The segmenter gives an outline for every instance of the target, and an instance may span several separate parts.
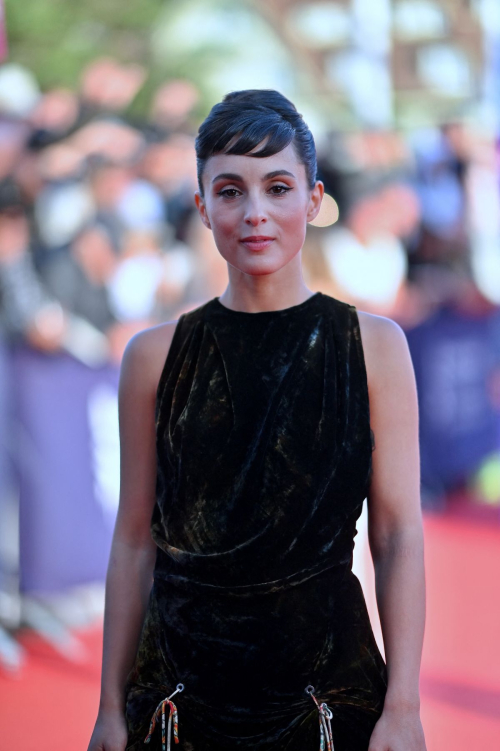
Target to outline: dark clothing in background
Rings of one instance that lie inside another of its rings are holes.
[[[108,291],[104,284],[96,284],[91,281],[69,251],[65,249],[64,251],[60,251],[44,263],[41,272],[46,288],[61,304],[65,310],[87,321],[100,331],[104,332],[117,321],[110,308]]]

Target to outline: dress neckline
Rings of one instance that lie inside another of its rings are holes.
[[[219,297],[215,297],[212,301],[219,310],[226,311],[229,315],[242,316],[259,317],[288,314],[288,313],[299,312],[310,305],[315,300],[319,298],[322,294],[320,291],[318,291],[300,303],[283,309],[260,311],[253,312],[247,311],[240,311],[229,308],[220,302]]]

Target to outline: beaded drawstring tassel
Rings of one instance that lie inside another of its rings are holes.
[[[149,743],[157,723],[161,715],[162,725],[162,751],[170,751],[171,747],[171,728],[173,722],[173,729],[174,743],[179,744],[178,729],[178,714],[176,706],[171,700],[174,695],[184,689],[184,685],[180,682],[174,691],[171,695],[160,702],[153,715],[151,720],[148,734],[143,743]],[[167,704],[169,707],[169,715],[167,732],[165,732],[165,711]]]
[[[319,704],[314,694],[314,687],[310,685],[305,690],[313,699],[319,711],[320,735],[320,751],[334,751],[333,739],[330,720],[332,719],[333,713],[325,702]]]

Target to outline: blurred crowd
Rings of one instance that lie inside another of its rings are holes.
[[[336,227],[323,235],[321,244],[331,280],[345,296],[352,297],[367,309],[389,315],[410,326],[425,318],[438,306],[446,302],[463,300],[465,292],[481,308],[500,304],[500,179],[498,141],[487,129],[457,122],[438,128],[429,128],[407,133],[383,132],[348,134],[332,133],[320,159],[321,177],[339,204],[340,220]]]
[[[188,81],[169,81],[155,93],[148,121],[127,119],[123,114],[143,83],[145,72],[136,66],[124,66],[108,59],[96,61],[83,72],[80,92],[56,89],[41,94],[27,72],[8,65],[0,74],[0,243],[0,272],[2,320],[5,333],[22,337],[34,347],[48,351],[65,350],[89,364],[109,358],[118,363],[125,344],[135,331],[175,315],[182,306],[202,300],[214,288],[220,289],[219,274],[225,271],[216,254],[208,254],[207,240],[194,217],[193,195],[196,185],[192,113],[200,95]]]
[[[2,322],[5,333],[21,336],[33,346],[50,352],[63,348],[88,363],[107,357],[117,362],[131,334],[149,324],[168,319],[224,289],[226,269],[195,215],[193,196],[196,186],[194,139],[200,95],[189,80],[166,81],[153,95],[148,118],[138,118],[127,114],[147,75],[141,67],[100,58],[83,71],[79,92],[58,89],[41,93],[31,73],[11,64],[0,69],[0,273]],[[320,140],[319,169],[340,221],[329,228],[328,203],[322,229],[311,228],[303,255],[307,281],[372,311],[390,315],[410,327],[445,301],[471,299],[480,307],[500,304],[500,195],[498,139],[489,131],[459,122],[406,134],[391,132],[330,133]]]
[[[194,140],[199,93],[194,85],[185,80],[168,80],[153,93],[148,117],[132,116],[129,108],[147,78],[145,69],[106,58],[96,60],[82,72],[79,90],[54,89],[42,93],[33,73],[13,63],[0,67],[0,663],[17,669],[22,654],[7,630],[24,624],[41,632],[56,646],[74,657],[79,652],[66,626],[84,622],[102,607],[102,591],[119,492],[119,453],[117,411],[118,369],[124,349],[131,336],[141,329],[171,319],[223,291],[227,277],[226,265],[214,248],[211,236],[195,215],[196,170]],[[70,593],[79,593],[70,608]]]
[[[53,434],[76,440],[70,456],[91,462],[82,447],[87,438],[76,439],[74,404],[86,401],[89,442],[104,447],[111,459],[103,473],[99,458],[88,469],[89,476],[101,478],[101,507],[116,510],[118,492],[108,476],[116,476],[117,428],[113,417],[104,425],[103,415],[116,413],[115,378],[125,345],[136,331],[177,316],[224,291],[228,269],[195,211],[196,170],[194,140],[200,113],[200,91],[188,80],[167,80],[152,94],[148,117],[135,116],[133,104],[148,78],[143,67],[100,58],[84,69],[78,90],[55,89],[41,92],[32,73],[12,63],[0,68],[0,433],[0,622],[13,613],[6,595],[16,589],[28,595],[104,577],[112,518],[99,545],[99,566],[84,574],[90,543],[80,535],[82,565],[72,577],[61,578],[65,558],[55,554],[61,535],[38,540],[33,508],[41,521],[51,518],[47,509],[52,502],[67,503],[67,491],[56,484],[69,460]],[[409,132],[331,132],[319,138],[319,173],[327,192],[322,213],[309,229],[303,255],[307,285],[357,305],[360,309],[394,318],[407,332],[417,375],[421,413],[423,500],[430,508],[443,508],[450,489],[465,488],[490,505],[500,504],[500,153],[497,133],[459,120],[442,127]],[[23,619],[39,626],[46,622],[31,604]],[[16,422],[24,420],[23,443],[12,439]],[[95,374],[95,385],[74,385],[89,373]],[[42,401],[47,411],[33,417]],[[45,571],[45,560],[56,556]]]

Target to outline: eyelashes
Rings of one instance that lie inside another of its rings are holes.
[[[273,193],[273,195],[284,195],[289,192],[292,188],[288,186],[276,185],[278,186],[274,186],[269,190],[273,191],[275,187],[276,188],[280,189],[281,192],[277,193]]]
[[[229,195],[230,193],[237,194],[240,192],[235,189],[229,188],[217,192],[217,195],[222,196],[228,198],[234,198],[237,196],[235,195]]]
[[[217,195],[221,196],[228,199],[234,199],[241,195],[241,191],[235,188],[225,188],[217,192]],[[275,185],[270,188],[268,192],[274,196],[283,196],[290,191],[294,189],[290,187],[282,185]]]

